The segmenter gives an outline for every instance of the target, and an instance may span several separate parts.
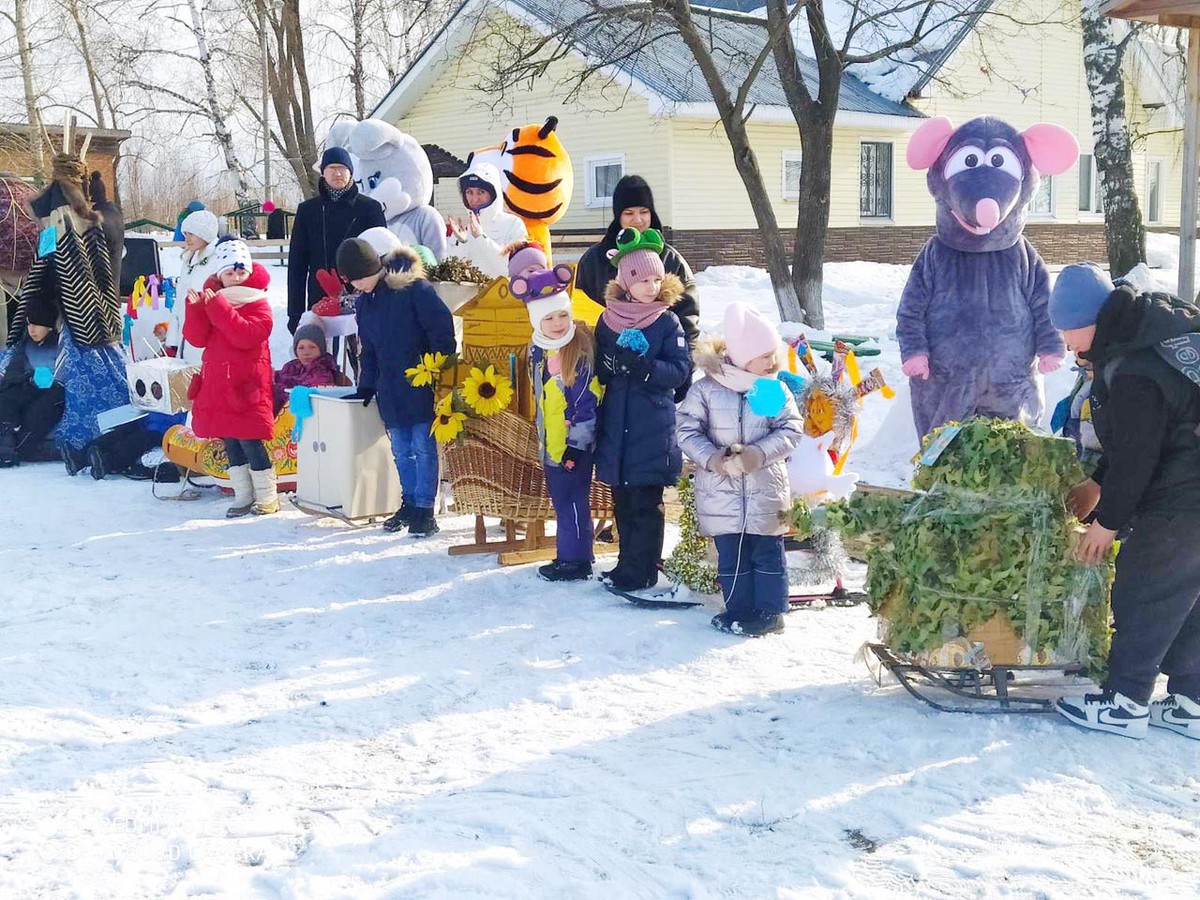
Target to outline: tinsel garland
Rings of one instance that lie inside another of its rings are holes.
[[[701,594],[715,594],[720,592],[716,577],[717,571],[708,561],[708,539],[701,533],[695,509],[694,483],[690,475],[683,475],[678,484],[678,500],[682,507],[680,519],[680,540],[664,564],[663,571],[673,580],[684,583],[693,592]]]

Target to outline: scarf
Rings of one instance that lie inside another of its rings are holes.
[[[267,299],[266,292],[258,289],[241,285],[230,287],[222,287],[219,292],[232,306],[237,307],[259,300]]]
[[[709,373],[712,378],[720,384],[737,393],[746,393],[753,387],[760,377],[738,367],[727,361],[723,361],[720,372]]]
[[[629,328],[643,330],[653,324],[669,307],[663,300],[650,303],[641,303],[630,300],[621,300],[608,300],[603,315],[604,323],[617,334]]]
[[[327,196],[330,202],[337,202],[338,201],[349,192],[354,185],[352,183],[341,189],[333,189],[327,186]]]
[[[556,339],[549,338],[540,331],[540,328],[535,328],[532,337],[532,342],[538,347],[545,351],[557,351],[571,342],[574,338],[576,334],[576,324],[572,319],[570,327],[565,335]]]

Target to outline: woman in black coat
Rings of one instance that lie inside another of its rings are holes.
[[[636,175],[626,175],[619,180],[613,191],[613,218],[602,240],[585,251],[578,264],[575,286],[600,305],[605,305],[605,291],[608,284],[615,276],[616,271],[609,261],[608,251],[616,249],[616,237],[621,228],[635,228],[641,231],[652,228],[662,233],[663,227],[655,209],[652,191],[644,179]],[[677,276],[683,284],[683,293],[670,308],[683,327],[690,349],[699,334],[698,291],[693,273],[684,258],[668,244],[662,255],[665,272]]]

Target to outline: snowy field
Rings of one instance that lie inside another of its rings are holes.
[[[875,681],[854,654],[875,629],[863,608],[796,612],[782,635],[743,641],[709,629],[710,609],[667,614],[623,607],[597,585],[551,586],[536,579],[532,566],[499,569],[491,557],[448,557],[446,547],[469,540],[471,519],[444,518],[442,535],[424,542],[286,512],[272,518],[225,521],[223,500],[159,503],[144,483],[67,477],[59,465],[0,472],[9,536],[0,552],[5,587],[0,612],[0,898],[33,898],[782,897],[1179,897],[1200,896],[1200,770],[1195,743],[1154,730],[1144,743],[1079,732],[1051,717],[997,718],[942,715]],[[894,311],[907,269],[859,263],[827,267],[827,312],[831,329],[880,338],[880,366],[901,396],[868,399],[851,467],[876,483],[903,484],[914,445],[894,338]],[[774,310],[764,272],[720,267],[700,275],[705,324],[719,323],[724,303],[737,298]],[[1170,247],[1155,239],[1164,283],[1173,279]],[[290,344],[280,314],[273,344],[280,365]],[[283,269],[272,267],[281,314]],[[1069,374],[1047,388],[1056,399]]]

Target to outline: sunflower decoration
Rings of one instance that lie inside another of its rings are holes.
[[[424,354],[417,366],[405,369],[405,374],[411,384],[415,387],[434,386],[439,379],[441,371],[454,361],[446,354],[438,352]]]
[[[463,385],[462,391],[465,402],[472,411],[481,416],[491,416],[507,408],[511,403],[514,393],[511,380],[507,377],[497,373],[494,365],[489,365],[485,371],[477,367],[472,368]]]
[[[456,439],[461,433],[467,417],[465,413],[454,410],[454,403],[456,394],[452,392],[448,394],[436,404],[434,420],[431,427],[430,432],[439,443],[447,443]]]

